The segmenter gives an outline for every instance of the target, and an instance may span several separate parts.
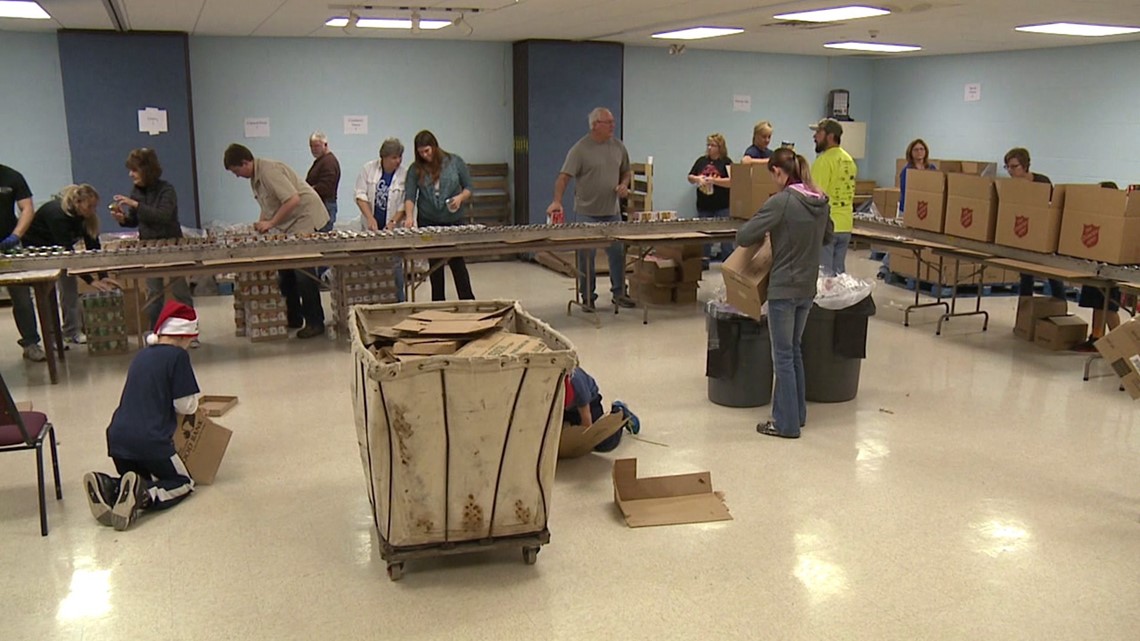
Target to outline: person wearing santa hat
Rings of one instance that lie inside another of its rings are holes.
[[[136,355],[129,368],[119,406],[114,413],[107,431],[108,453],[121,477],[117,478],[98,472],[89,472],[84,477],[84,488],[92,514],[100,524],[113,526],[118,531],[126,530],[142,511],[166,509],[185,499],[194,489],[194,483],[175,450],[174,437],[179,415],[189,415],[197,412],[199,389],[187,350],[198,335],[198,320],[194,309],[178,301],[168,301],[160,313],[152,335],[147,338],[148,346]]]

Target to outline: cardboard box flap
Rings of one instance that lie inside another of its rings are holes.
[[[624,415],[620,413],[610,413],[596,421],[588,428],[584,429],[580,426],[567,424],[563,425],[558,450],[558,459],[582,457],[589,453],[598,445],[624,427],[626,423]]]
[[[457,340],[428,340],[408,341],[398,340],[391,349],[391,353],[398,357],[417,355],[428,356],[454,354],[461,348],[461,342]]]
[[[1026,205],[1038,207],[1049,207],[1054,188],[1046,183],[1037,183],[1022,179],[1011,179],[995,179],[995,186],[1001,203],[1013,205]]]
[[[1085,327],[1087,324],[1083,319],[1075,315],[1060,315],[1056,316],[1050,316],[1040,320],[1047,322],[1058,327]]]
[[[965,174],[947,174],[947,190],[949,197],[953,197],[986,200],[996,197],[993,179]]]
[[[501,331],[480,338],[465,345],[456,352],[456,356],[476,358],[485,357],[498,358],[504,356],[515,356],[540,352],[549,350],[548,346],[538,337]]]
[[[394,329],[398,331],[423,336],[471,336],[492,330],[498,326],[498,318],[492,318],[481,320],[437,320],[427,321],[408,318],[395,325]]]
[[[501,317],[509,311],[510,307],[506,307],[489,312],[468,312],[464,313],[441,310],[423,310],[410,315],[409,318],[418,320],[429,321],[479,321]]]
[[[232,432],[210,420],[201,408],[195,415],[183,417],[178,429],[175,430],[174,439],[175,448],[191,477],[196,483],[205,485],[213,483],[232,436]]]
[[[907,191],[919,191],[929,193],[943,193],[946,188],[946,175],[941,171],[911,169],[907,171]]]
[[[721,269],[728,304],[750,317],[760,320],[763,303],[767,300],[768,281],[773,259],[770,242],[767,238],[763,244],[757,246],[737,248],[722,265]]]
[[[708,472],[637,479],[637,459],[620,459],[614,462],[613,475],[615,500],[630,527],[636,527],[720,521],[732,519],[721,495],[712,490],[711,476]]]
[[[1103,216],[1123,216],[1127,217],[1140,216],[1140,196],[1133,197],[1124,191],[1113,189],[1103,188],[1098,185],[1066,185],[1065,210],[1070,210],[1085,212]]]

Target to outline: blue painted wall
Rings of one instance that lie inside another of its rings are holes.
[[[232,141],[247,145],[256,155],[287,162],[303,177],[312,162],[307,143],[310,132],[319,129],[326,133],[342,167],[338,221],[360,216],[352,198],[354,179],[364,163],[375,158],[382,139],[396,136],[406,145],[404,165],[412,163],[412,138],[421,128],[434,131],[442,147],[463,157],[468,163],[513,162],[509,43],[428,42],[375,39],[191,38],[191,60],[203,223],[253,221],[259,213],[248,183],[223,170],[223,151]],[[246,117],[269,117],[272,125],[270,138],[244,139],[243,124]],[[369,133],[365,136],[343,134],[344,115],[369,115]]]
[[[58,48],[55,34],[0,32],[0,104],[0,163],[13,167],[24,175],[32,191],[37,206],[71,181],[71,161],[68,143]]]

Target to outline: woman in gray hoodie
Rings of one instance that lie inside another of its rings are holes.
[[[814,300],[819,269],[819,251],[832,234],[829,202],[826,196],[812,184],[807,160],[790,149],[782,148],[775,151],[767,166],[780,191],[766,201],[754,217],[738,231],[737,243],[742,246],[761,245],[769,233],[773,258],[768,287],[768,325],[771,338],[775,380],[771,420],[756,425],[758,433],[785,438],[798,438],[806,420],[805,381],[801,351],[801,341],[808,315]]]

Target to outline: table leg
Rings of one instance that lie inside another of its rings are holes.
[[[56,359],[57,353],[62,359],[62,333],[58,313],[51,314],[58,307],[53,304],[55,296],[55,282],[38,282],[32,285],[35,293],[35,305],[42,333],[42,339],[49,371],[49,377],[51,384],[58,384],[59,377]]]

